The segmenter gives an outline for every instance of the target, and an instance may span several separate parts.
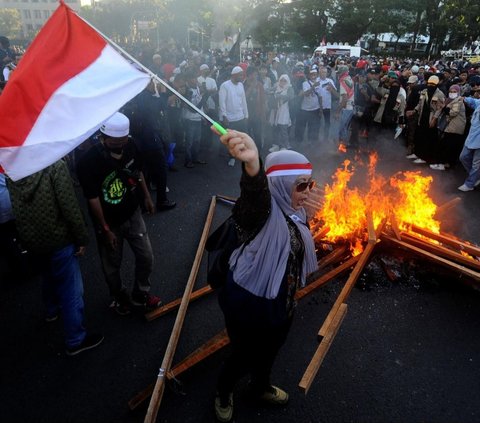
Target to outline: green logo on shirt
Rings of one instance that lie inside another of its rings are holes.
[[[106,203],[113,204],[119,204],[123,199],[127,189],[124,183],[118,176],[116,171],[114,171],[106,177],[102,185],[103,198]]]

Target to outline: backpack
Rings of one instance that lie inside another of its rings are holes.
[[[233,217],[230,217],[221,224],[208,238],[206,242],[205,248],[208,252],[207,273],[207,283],[214,289],[219,288],[225,284],[227,279],[229,268],[228,260],[235,249],[239,247],[241,243],[239,240],[238,233]]]
[[[243,244],[238,235],[238,230],[234,219],[230,215],[208,238],[205,247],[208,253],[207,268],[207,283],[214,289],[224,286],[227,280],[229,269],[229,259],[234,250],[242,245],[242,250],[258,233],[260,228],[249,236]]]

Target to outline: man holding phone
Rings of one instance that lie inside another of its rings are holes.
[[[319,80],[320,84],[318,92],[322,99],[323,119],[324,124],[323,131],[323,138],[325,141],[329,141],[330,123],[331,110],[332,100],[332,94],[338,97],[336,88],[333,80],[327,77],[327,70],[325,67],[321,67],[319,73]]]

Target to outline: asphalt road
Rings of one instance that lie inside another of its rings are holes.
[[[334,301],[345,275],[300,301],[289,337],[274,366],[273,382],[290,392],[290,405],[279,408],[268,408],[251,402],[245,394],[248,380],[241,381],[235,394],[235,422],[480,422],[480,294],[475,290],[464,286],[460,277],[443,275],[433,267],[419,263],[409,276],[390,283],[370,269],[348,299],[348,312],[335,340],[308,394],[304,395],[297,386],[317,346],[317,332]],[[108,308],[109,299],[92,234],[87,254],[81,261],[85,287],[86,318],[88,329],[105,333],[105,342],[96,349],[71,358],[64,354],[61,322],[44,323],[40,281],[36,278],[24,280],[7,276],[4,262],[0,264],[0,320],[1,324],[0,371],[0,423],[143,422],[147,403],[132,413],[126,404],[138,391],[155,381],[175,319],[175,313],[147,323],[141,314],[121,317]],[[240,167],[229,168],[215,145],[203,156],[209,164],[169,174],[170,197],[179,203],[174,210],[146,217],[156,259],[152,280],[153,290],[167,302],[181,296],[190,272],[212,195],[219,194],[238,196]],[[464,173],[460,166],[445,173],[416,166],[404,159],[405,150],[399,141],[385,139],[375,144],[380,156],[378,170],[388,176],[400,170],[417,169],[434,176],[431,195],[439,205],[459,195],[463,201],[443,218],[442,230],[480,244],[479,206],[480,192],[460,193],[456,188],[463,183]],[[214,422],[213,401],[218,370],[227,350],[222,350],[182,375],[179,386],[168,386],[158,416],[158,422]],[[223,328],[222,317],[214,294],[190,304],[174,361],[177,362]],[[314,147],[301,146],[315,166],[315,176],[320,185],[329,182],[333,172],[345,158],[330,144]],[[133,257],[127,251],[124,266],[125,281],[132,281]],[[229,206],[218,204],[214,227],[228,214]],[[196,287],[205,285],[205,266],[203,262]]]

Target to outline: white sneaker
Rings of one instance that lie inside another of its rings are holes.
[[[235,164],[235,158],[231,158],[228,162],[228,166],[229,166],[233,167]]]
[[[418,164],[424,164],[427,162],[419,158],[417,158],[417,159],[413,161],[413,163]]]
[[[169,193],[170,191],[167,185],[165,191],[167,193]]]
[[[280,150],[279,146],[275,144],[273,144],[271,148],[270,147],[269,152],[274,153],[272,152],[276,152]]]
[[[444,164],[431,164],[429,167],[434,170],[439,170],[444,171],[445,169],[445,168]]]
[[[418,159],[418,157],[414,154],[409,154],[411,155],[407,155],[406,158],[409,159]]]
[[[475,189],[469,187],[464,184],[460,186],[459,185],[458,190],[465,192],[472,191]]]

